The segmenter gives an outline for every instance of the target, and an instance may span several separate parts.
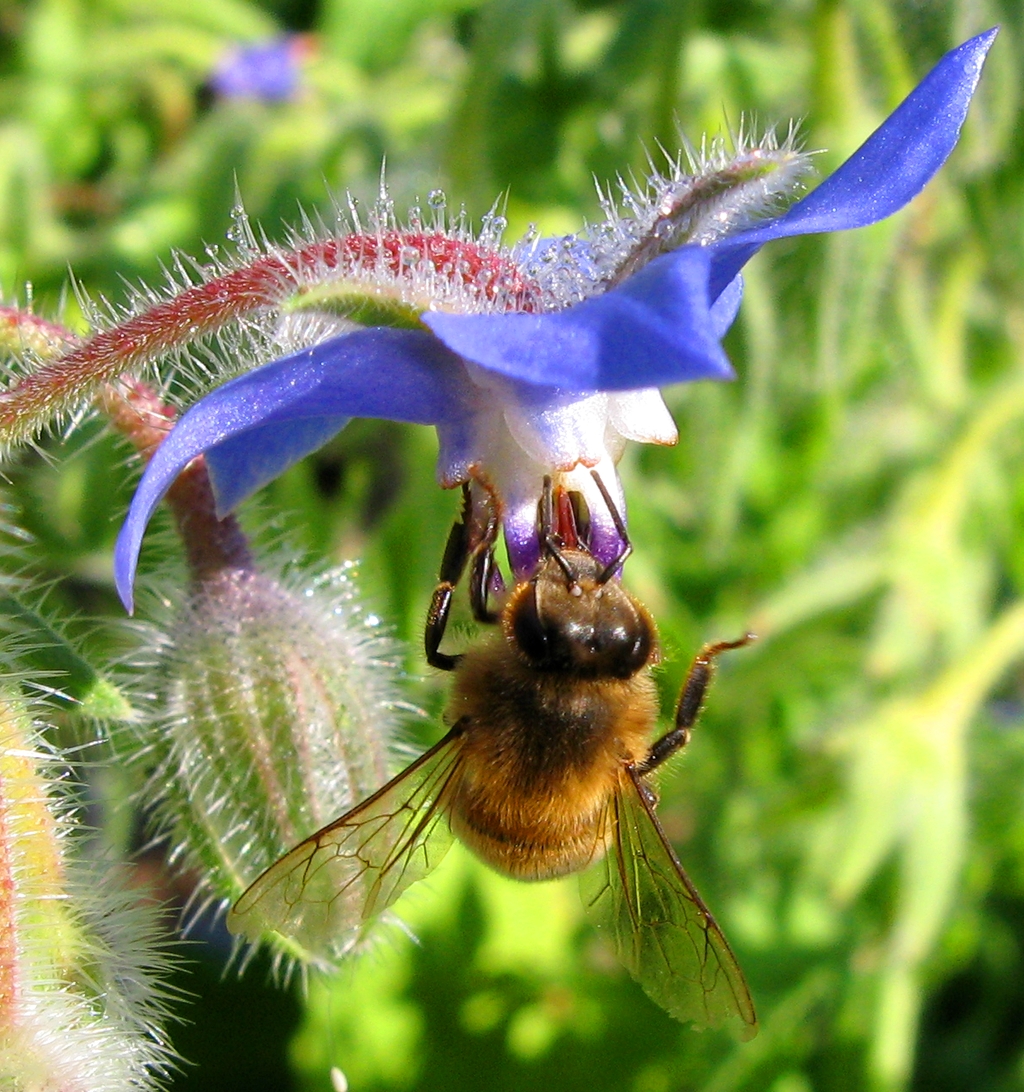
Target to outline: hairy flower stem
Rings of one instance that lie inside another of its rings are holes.
[[[704,245],[725,234],[738,231],[748,217],[753,222],[772,207],[772,201],[790,197],[809,167],[808,157],[794,149],[792,132],[786,142],[779,148],[772,134],[765,135],[763,145],[738,149],[730,159],[717,168],[710,164],[695,175],[663,180],[654,175],[655,191],[651,196],[653,217],[646,230],[604,281],[608,289],[620,284],[659,256],[689,243]]]
[[[247,540],[233,514],[219,520],[216,514],[215,500],[204,458],[200,456],[186,467],[171,486],[166,497],[185,547],[187,563],[194,584],[198,589],[224,571],[255,571],[255,565]],[[120,384],[104,386],[97,401],[114,427],[133,443],[141,457],[147,462],[174,424],[176,416],[174,409],[161,402],[149,385],[137,380],[123,380]]]
[[[353,275],[366,268],[382,268],[399,277],[411,271],[412,266],[424,262],[439,273],[473,287],[487,297],[506,296],[508,309],[533,310],[532,287],[519,277],[515,265],[493,249],[438,233],[385,230],[372,234],[359,232],[319,241],[294,250],[274,252],[188,288],[73,346],[66,353],[24,378],[0,397],[0,444],[10,444],[28,438],[97,387],[152,360],[167,351],[217,331],[239,317],[262,308],[278,306],[292,294],[331,278]]]

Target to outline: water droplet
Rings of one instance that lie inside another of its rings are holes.
[[[244,207],[241,203],[237,202],[232,208],[230,214],[231,224],[225,233],[228,241],[236,248],[240,255],[244,257],[254,254],[258,251],[258,245]]]
[[[427,198],[427,202],[430,208],[436,211],[443,210],[447,204],[447,198],[445,192],[440,189],[434,189],[429,192]]]
[[[353,230],[358,233],[362,233],[362,225],[359,210],[359,201],[350,193],[346,194],[348,208]]]

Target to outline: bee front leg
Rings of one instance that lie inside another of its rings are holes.
[[[487,624],[494,624],[501,615],[490,606],[489,597],[495,577],[496,569],[493,544],[484,544],[475,555],[471,571],[469,592],[471,609],[475,620]],[[499,573],[496,587],[500,590],[505,587]]]
[[[457,666],[460,658],[439,651],[447,626],[455,588],[461,579],[468,562],[472,558],[470,598],[474,616],[478,621],[494,623],[498,616],[488,607],[487,598],[494,570],[494,545],[499,533],[500,521],[493,502],[488,502],[486,524],[481,532],[474,520],[474,508],[470,484],[463,485],[463,509],[460,519],[453,525],[446,544],[436,585],[427,614],[424,635],[425,656],[430,666],[451,671]]]
[[[652,745],[646,759],[636,767],[641,775],[648,774],[688,743],[692,728],[699,716],[709,687],[713,679],[716,659],[721,653],[742,647],[752,642],[756,636],[748,633],[741,638],[730,642],[716,642],[705,645],[695,658],[691,666],[677,704],[674,729],[665,734]]]
[[[494,553],[500,525],[497,511],[492,503],[488,511],[488,518],[479,543],[473,548],[469,592],[470,605],[475,621],[487,624],[494,624],[498,619],[499,613],[492,609],[489,602],[489,596],[496,576],[498,589],[504,587],[500,574],[496,568]]]
[[[430,666],[450,671],[456,667],[459,657],[440,652],[439,647],[446,631],[454,590],[462,575],[470,554],[470,516],[471,504],[468,486],[463,486],[463,513],[461,519],[453,525],[448,538],[439,571],[438,582],[433,594],[427,615],[424,634],[424,645],[426,660]]]

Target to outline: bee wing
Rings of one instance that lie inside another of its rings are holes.
[[[609,931],[618,957],[651,998],[675,1018],[702,1026],[718,1026],[738,1020],[743,1039],[756,1035],[756,1015],[746,982],[726,939],[681,866],[655,813],[655,799],[633,767],[628,767],[624,788],[611,799],[605,819],[608,850],[602,862],[580,875],[581,892],[585,906],[599,928]]]
[[[355,942],[364,923],[390,906],[409,885],[422,878],[437,865],[454,840],[445,816],[448,793],[460,766],[461,733],[455,729],[369,798],[298,845],[268,869],[244,892],[227,916],[228,929],[255,942],[267,931],[276,931],[301,946],[307,957],[332,959],[344,953]]]

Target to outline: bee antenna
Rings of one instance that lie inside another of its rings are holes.
[[[595,470],[591,470],[591,475],[608,509],[622,545],[616,557],[607,564],[597,579],[597,584],[604,584],[610,579],[632,552],[632,546],[625,523],[602,479]]]
[[[548,535],[544,543],[547,551],[560,567],[571,587],[578,583],[578,572],[565,557],[556,538],[552,535]]]

